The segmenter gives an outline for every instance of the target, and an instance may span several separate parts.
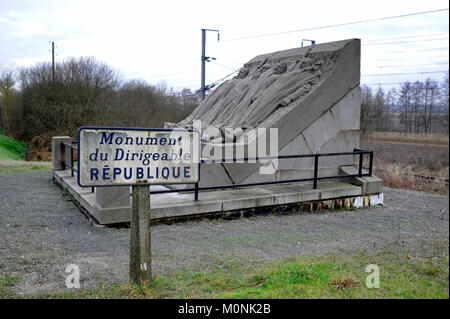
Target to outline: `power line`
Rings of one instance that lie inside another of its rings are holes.
[[[367,46],[376,45],[380,45],[397,44],[406,43],[421,42],[425,42],[441,40],[446,40],[450,38],[446,37],[445,38],[429,39],[419,40],[403,41],[389,42],[381,43],[377,43],[361,44]]]
[[[446,55],[443,55],[439,56],[428,56],[425,58],[420,59],[422,60],[427,60],[439,58],[447,58],[450,56]],[[375,59],[375,61],[386,61],[397,60],[401,59],[404,60],[404,57],[396,57],[392,58],[387,58],[379,59]]]
[[[365,55],[368,56],[366,57],[371,56],[387,55],[394,54],[407,53],[414,52],[429,51],[434,50],[438,50],[449,49],[449,47],[443,47],[439,48],[435,48],[423,49],[418,50],[400,51],[385,53],[375,54],[369,55]]]
[[[244,62],[229,60],[225,60],[221,58],[220,60],[225,62],[230,63],[241,65],[242,65],[246,64]]]
[[[408,81],[404,81],[406,82],[388,82],[372,83],[362,83],[361,85],[371,86],[386,85],[401,85],[406,83],[407,82],[412,83]]]
[[[440,65],[447,65],[450,63],[448,62],[444,63],[438,63],[420,64],[402,65],[394,65],[380,66],[380,68],[389,68],[404,67],[408,67],[423,66]]]
[[[388,83],[384,83],[380,82],[382,83],[364,83],[360,85],[364,85],[371,86],[374,85],[372,86],[379,85],[400,85],[406,83],[404,82],[396,82]]]
[[[208,85],[208,88],[212,88],[222,81],[239,71],[241,69],[236,69],[236,70],[229,74],[213,82],[212,84]]]
[[[187,71],[183,71],[174,73],[170,73],[158,75],[153,75],[149,77],[146,77],[147,79],[156,78],[167,76],[177,75],[184,74],[193,73],[197,71],[198,70],[185,70]],[[135,72],[131,73],[131,76],[139,76],[139,74],[143,74],[141,73],[133,73]]]
[[[264,34],[249,36],[234,38],[222,40],[224,41],[232,41],[263,37],[272,36],[307,31],[331,28],[350,25],[374,22],[386,20],[406,17],[424,14],[434,13],[437,12],[448,11],[450,8],[443,8],[445,9],[440,9],[427,11],[410,13],[401,15],[378,18],[356,21],[345,23],[329,25],[313,27],[302,29],[293,30],[281,32]]]
[[[405,75],[423,74],[441,73],[449,72],[447,70],[443,70],[441,71],[437,71],[419,72],[414,72],[396,73],[376,74],[363,74],[360,76],[388,76]]]
[[[380,41],[389,40],[395,40],[409,38],[425,37],[432,36],[447,34],[449,33],[447,32],[443,32],[445,33],[440,33],[421,35],[409,36],[405,36],[393,38],[384,38],[369,40],[364,40],[362,41],[363,43]]]
[[[360,85],[365,85],[369,86],[376,85],[399,85],[405,83],[403,82],[394,82],[392,83],[363,83]]]
[[[216,62],[213,64],[230,70],[235,70],[235,68],[233,68],[220,64]]]

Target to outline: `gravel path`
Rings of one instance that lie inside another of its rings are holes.
[[[156,273],[168,273],[175,270],[188,269],[199,271],[207,271],[214,267],[219,267],[224,261],[233,260],[249,264],[266,260],[275,260],[298,255],[322,255],[328,253],[350,253],[358,251],[381,251],[385,249],[406,249],[418,254],[448,253],[449,227],[448,196],[444,196],[404,190],[385,189],[385,206],[364,209],[295,214],[279,216],[274,215],[227,221],[221,220],[190,222],[168,225],[157,225],[152,227],[153,268]],[[101,283],[114,282],[126,282],[128,277],[129,229],[93,227],[79,211],[76,206],[65,198],[61,190],[51,182],[50,172],[0,172],[0,275],[18,275],[21,279],[13,289],[18,293],[32,294],[65,289],[65,269],[68,264],[76,264],[80,267],[82,288],[92,288]]]

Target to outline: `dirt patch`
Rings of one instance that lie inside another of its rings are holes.
[[[349,288],[355,287],[360,285],[360,282],[351,278],[343,278],[341,279],[333,279],[330,283],[332,286],[339,290],[343,290]]]

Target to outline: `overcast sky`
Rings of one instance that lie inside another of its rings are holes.
[[[207,33],[207,56],[216,57],[216,61],[207,64],[206,83],[211,83],[229,74],[256,55],[300,46],[302,39],[312,39],[319,43],[359,37],[362,41],[362,83],[371,84],[375,88],[377,83],[396,83],[408,80],[424,80],[427,76],[441,80],[448,69],[448,44],[449,10],[386,20],[305,31],[297,30],[448,8],[448,0],[395,0],[289,1],[279,0],[275,1],[253,0],[189,1],[175,0],[153,1],[39,0],[0,0],[0,64],[22,66],[51,60],[51,40],[56,43],[56,59],[60,61],[71,56],[93,56],[116,69],[123,79],[140,78],[155,85],[164,79],[168,86],[178,90],[185,87],[195,90],[200,87],[201,28],[220,29],[220,42],[214,32]]]

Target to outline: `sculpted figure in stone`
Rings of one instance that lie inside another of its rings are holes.
[[[334,58],[333,54],[325,52],[317,53],[311,53],[309,49],[304,54],[283,59],[273,59],[267,57],[262,61],[247,63],[234,78],[219,85],[196,110],[184,120],[173,126],[184,127],[191,127],[194,120],[201,120],[202,127],[213,126],[220,129],[216,130],[205,130],[201,139],[209,141],[213,140],[221,141],[220,137],[227,135],[222,128],[238,127],[243,129],[235,131],[242,132],[248,128],[256,128],[273,115],[280,108],[288,107],[308,94],[329,72],[333,66]]]

